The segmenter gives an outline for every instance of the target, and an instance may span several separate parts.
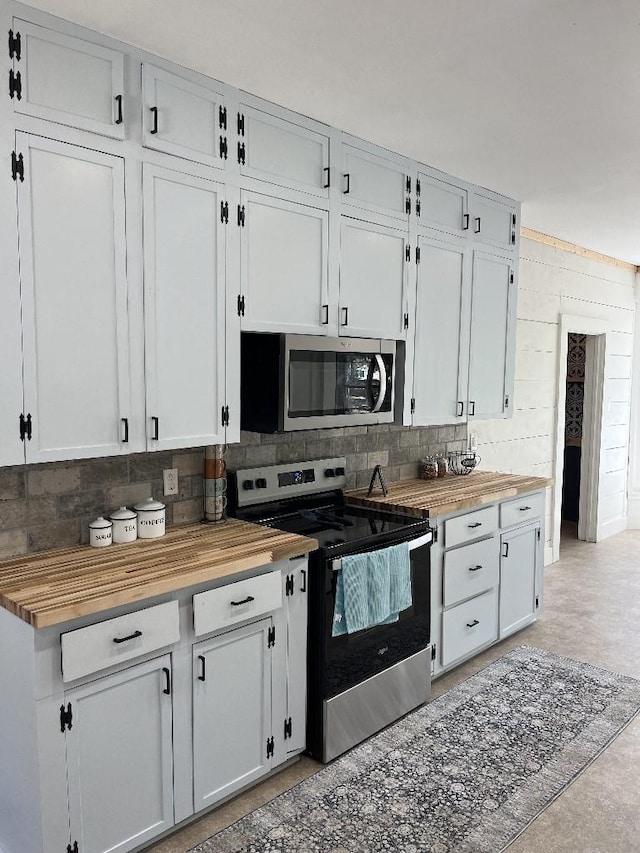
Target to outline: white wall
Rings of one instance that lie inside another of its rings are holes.
[[[605,428],[603,434],[599,520],[603,530],[626,525],[626,501],[633,338],[635,309],[634,290],[635,274],[629,270],[597,261],[523,237],[522,242],[518,297],[514,413],[511,419],[472,422],[468,430],[476,433],[482,469],[553,477],[555,465],[557,388],[558,381],[559,323],[562,314],[595,318],[606,322],[609,329],[605,370]],[[550,562],[553,504],[552,490],[547,489],[545,562]]]
[[[628,527],[640,530],[640,334],[636,334],[634,342],[634,363],[635,369],[632,376],[632,407],[630,453],[628,493]],[[636,317],[640,318],[640,273],[637,273],[635,290],[636,304]],[[640,319],[637,328],[640,332]]]

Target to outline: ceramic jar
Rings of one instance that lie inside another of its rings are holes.
[[[135,512],[124,506],[110,514],[109,518],[113,525],[113,543],[115,544],[131,542],[135,541],[137,537],[137,516]]]
[[[137,535],[139,539],[152,538],[157,538],[163,536],[165,532],[165,505],[151,497],[137,504],[133,507],[137,514]]]
[[[104,517],[99,517],[89,524],[89,542],[92,547],[105,547],[112,544],[112,522]]]

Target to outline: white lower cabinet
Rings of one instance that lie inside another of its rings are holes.
[[[536,615],[536,581],[538,570],[540,524],[536,523],[515,529],[501,537],[502,549],[500,565],[500,640],[533,621]]]
[[[75,841],[81,853],[125,853],[173,826],[173,773],[171,655],[168,654],[65,692],[65,703],[72,708],[71,724],[66,731],[70,835],[72,848]]]

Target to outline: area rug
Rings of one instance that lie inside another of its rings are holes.
[[[559,795],[637,714],[640,707],[640,681],[524,645],[509,653],[431,703],[414,712],[270,802],[192,849],[191,853],[373,853],[395,851],[409,853],[498,853],[511,843],[543,809]]]

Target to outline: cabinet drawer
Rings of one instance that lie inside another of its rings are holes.
[[[495,588],[443,613],[442,662],[445,667],[488,643],[496,640],[498,635],[498,626],[497,593]]]
[[[491,534],[498,528],[498,507],[494,505],[445,521],[445,547],[449,548]]]
[[[505,528],[523,522],[543,517],[545,513],[545,493],[538,493],[536,494],[524,495],[516,500],[505,502],[500,505],[500,527]]]
[[[444,572],[443,605],[447,607],[469,598],[498,585],[499,579],[499,540],[497,536],[444,553]]]
[[[177,600],[127,614],[73,631],[61,634],[63,681],[67,682],[175,643],[179,640],[179,610]]]
[[[194,595],[193,600],[194,633],[198,636],[268,613],[282,607],[281,578],[281,571],[273,571],[258,576]]]

